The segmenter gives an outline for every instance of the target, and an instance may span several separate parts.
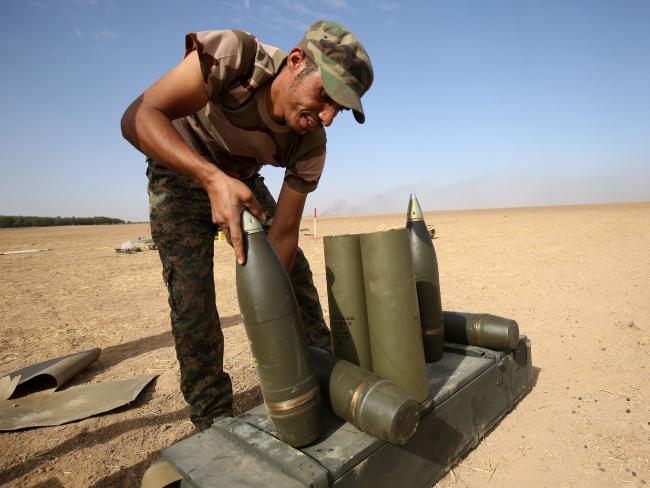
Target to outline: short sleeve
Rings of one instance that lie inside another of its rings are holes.
[[[316,189],[323,171],[326,154],[326,140],[324,128],[299,138],[295,146],[291,148],[288,155],[284,180],[288,186],[297,191],[304,193],[310,193]]]
[[[246,77],[253,70],[257,48],[257,43],[251,35],[241,31],[231,30],[214,30],[186,34],[185,45],[185,56],[196,50],[199,58],[203,78],[209,98],[213,101],[218,101],[221,93],[232,87],[234,83]]]

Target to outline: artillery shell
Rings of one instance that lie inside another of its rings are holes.
[[[518,324],[515,320],[489,314],[443,311],[443,318],[445,329],[445,337],[447,341],[476,346],[496,350],[511,350],[515,349],[519,339],[519,329]]]
[[[246,258],[245,265],[236,265],[236,282],[240,309],[255,362],[265,403],[270,417],[281,439],[294,447],[300,447],[315,441],[323,431],[320,391],[316,378],[308,361],[304,333],[295,296],[289,279],[282,265],[267,239],[261,225],[248,211],[244,211],[242,217]]]
[[[321,349],[309,347],[309,353],[324,396],[334,413],[359,429],[379,439],[398,445],[404,445],[416,431],[421,413],[421,406],[413,397],[393,383],[347,361],[333,356]]]
[[[420,403],[429,403],[429,393],[417,299],[408,234],[407,229],[398,229],[361,235],[360,240],[370,338],[373,372],[393,382],[413,396]]]
[[[363,273],[361,260],[360,243],[360,235],[344,235],[340,236],[326,236],[323,241],[326,270],[330,323],[332,339],[332,348],[334,355],[369,370],[372,368]]]
[[[439,275],[437,259],[430,233],[427,228],[424,220],[422,211],[416,196],[412,194],[409,201],[406,226],[409,231],[409,236],[417,293],[425,356],[426,362],[434,362],[441,359],[443,352],[444,333]]]

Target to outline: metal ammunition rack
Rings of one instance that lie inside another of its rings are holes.
[[[416,433],[405,446],[395,446],[370,436],[326,412],[326,431],[319,441],[305,448],[295,449],[277,439],[263,404],[237,417],[217,419],[211,428],[173,445],[162,452],[162,457],[184,476],[180,486],[188,488],[275,487],[281,488],[304,487],[430,487],[483,438],[516,404],[533,386],[533,373],[530,341],[522,336],[513,352],[505,352],[445,342],[443,360],[427,365],[428,382],[434,405],[433,409],[422,417]]]

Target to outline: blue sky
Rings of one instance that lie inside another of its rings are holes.
[[[132,220],[147,220],[145,159],[120,136],[119,119],[130,102],[182,57],[186,32],[233,27],[251,32],[267,43],[290,50],[314,20],[325,17],[344,23],[356,33],[371,54],[376,82],[363,100],[368,122],[358,126],[349,112],[340,116],[328,131],[328,158],[319,189],[308,198],[307,209],[317,206],[321,214],[405,211],[409,193],[415,190],[425,210],[650,200],[650,1],[482,1],[302,0],[232,0],[0,0],[0,53],[3,65],[0,80],[0,215],[103,215]],[[276,196],[284,172],[271,167],[262,171]]]

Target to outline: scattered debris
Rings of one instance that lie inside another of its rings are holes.
[[[153,240],[152,236],[139,236],[135,242],[134,247],[141,250],[156,250],[157,247]]]
[[[0,431],[7,431],[33,427],[59,425],[109,411],[127,404],[134,400],[144,388],[158,374],[147,374],[120,380],[77,386],[58,392],[57,389],[98,359],[101,351],[98,347],[89,350],[52,359],[28,366],[0,377]]]
[[[120,248],[116,248],[115,251],[119,253],[129,253],[138,252],[142,250],[140,249],[135,247],[130,240],[125,240],[127,241],[123,241]]]
[[[142,488],[164,488],[173,486],[183,478],[170,464],[163,460],[161,460],[151,465],[144,474],[141,485]]]
[[[461,462],[459,462],[458,465],[464,467],[471,469],[475,471],[480,472],[487,474],[490,474],[491,476],[492,477],[494,473],[490,471],[475,467],[465,463]]]
[[[621,396],[625,398],[632,397],[634,397],[634,395],[627,394],[623,393],[610,391],[602,388],[595,388],[598,390],[612,395],[616,395]]]
[[[7,375],[0,378],[0,399],[5,400],[11,397],[17,386],[21,378],[20,374],[14,377]]]
[[[123,241],[120,248],[116,248],[115,251],[118,253],[123,253],[128,254],[150,250],[154,250],[158,249],[151,236],[140,236],[133,242],[129,240]]]
[[[129,249],[124,249],[116,248],[115,251],[117,253],[131,254],[133,253],[142,252],[142,249],[137,248]]]
[[[18,254],[35,253],[47,251],[51,250],[50,248],[47,248],[43,249],[31,249],[19,250],[15,250],[0,252],[0,255],[9,255]]]
[[[20,393],[20,387],[26,389],[35,384],[41,389],[54,387],[58,389],[76,375],[98,359],[101,349],[95,348],[89,350],[60,357],[51,359],[19,369],[0,378],[0,400],[8,400],[16,393]]]
[[[396,230],[404,228],[404,226],[396,225],[390,225],[386,223],[383,223],[376,226],[375,231],[378,232],[382,232],[392,230]]]
[[[8,431],[27,428],[58,425],[82,419],[106,412],[125,405],[135,400],[144,388],[155,378],[158,374],[145,374],[126,379],[76,386],[60,392],[41,392],[19,399],[0,401],[0,431]]]

